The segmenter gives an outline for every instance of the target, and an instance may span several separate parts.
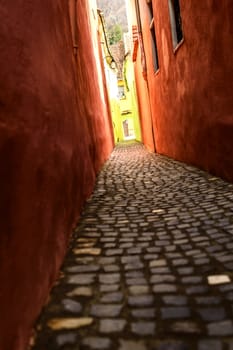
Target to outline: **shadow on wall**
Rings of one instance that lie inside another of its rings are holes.
[[[72,228],[76,222],[85,199],[91,193],[95,179],[95,174],[111,152],[113,146],[110,119],[105,103],[98,93],[98,75],[95,62],[97,55],[94,45],[89,44],[96,33],[89,23],[89,1],[77,2],[79,15],[77,19],[78,46],[81,62],[75,61],[70,27],[68,3],[61,0],[54,2],[41,3],[25,0],[18,8],[10,1],[0,4],[0,15],[2,19],[0,23],[1,46],[0,65],[0,149],[1,165],[0,169],[1,189],[0,207],[1,211],[0,230],[0,278],[1,282],[0,301],[0,349],[8,350],[25,350],[33,323],[46,299],[49,291],[56,277],[66,250]],[[87,118],[91,119],[91,124],[87,125]],[[93,85],[93,76],[97,78]]]

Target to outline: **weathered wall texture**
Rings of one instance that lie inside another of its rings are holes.
[[[153,135],[153,129],[151,111],[147,83],[142,76],[141,59],[138,59],[135,65],[137,68],[135,71],[135,80],[137,92],[139,112],[141,124],[141,129],[142,139],[145,146],[151,151],[155,151],[155,143]],[[140,52],[140,48],[138,51],[138,56],[141,57]]]
[[[96,33],[91,33],[87,16],[88,2],[78,1],[78,24],[77,29],[78,45],[77,66],[73,52],[69,19],[68,2],[60,0],[53,1],[7,0],[0,4],[0,129],[0,185],[1,189],[0,210],[1,217],[0,224],[0,350],[25,350],[32,325],[40,310],[57,275],[58,270],[63,258],[72,228],[77,219],[84,200],[92,191],[96,173],[112,148],[112,135],[107,112],[104,106],[104,99],[98,88],[99,73],[96,71],[95,60],[91,38]]]
[[[183,24],[184,42],[174,54],[173,48],[168,7],[168,1],[153,0],[154,13],[160,69],[156,75],[153,70],[149,27],[148,10],[146,1],[140,1],[140,5],[143,35],[148,69],[147,73],[149,86],[154,128],[156,137],[156,151],[185,162],[191,163],[229,180],[233,180],[233,104],[232,100],[233,82],[233,71],[232,67],[233,55],[233,4],[231,0],[206,0],[201,2],[180,0],[180,5]]]
[[[144,145],[151,151],[155,151],[155,144],[153,134],[152,118],[151,113],[150,103],[147,82],[143,76],[143,68],[145,68],[145,61],[143,61],[142,44],[142,38],[139,33],[137,36],[137,27],[139,30],[139,26],[137,26],[137,22],[135,4],[135,0],[126,0],[127,8],[127,15],[130,26],[131,33],[134,37],[132,48],[132,58],[134,62],[135,84],[136,86],[137,98],[139,114],[142,140]]]

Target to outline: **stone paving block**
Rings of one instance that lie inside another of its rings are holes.
[[[180,245],[180,248],[185,252],[190,251],[192,249],[192,245],[190,244],[184,244]]]
[[[154,293],[172,293],[177,291],[177,287],[175,285],[171,284],[167,284],[163,283],[165,284],[160,284],[154,285],[152,289]]]
[[[168,267],[161,267],[159,268],[151,268],[151,274],[169,274],[171,273],[171,269]]]
[[[138,247],[132,247],[134,248],[129,248],[127,251],[128,254],[141,254],[142,250],[142,248]]]
[[[194,268],[192,267],[184,267],[182,268],[178,268],[177,271],[180,275],[189,275],[193,273],[194,272]]]
[[[67,292],[67,296],[71,297],[78,296],[82,296],[89,297],[93,295],[93,293],[92,288],[88,287],[78,287],[72,290],[68,293]]]
[[[231,301],[233,301],[233,292],[229,292],[231,293],[227,293],[225,297],[227,297],[225,298]]]
[[[164,259],[157,259],[149,262],[149,266],[150,268],[159,267],[165,266],[167,265],[167,261]]]
[[[75,260],[76,263],[77,261],[78,265],[80,265],[82,264],[83,265],[91,263],[94,261],[94,257],[92,256],[84,256],[80,257],[77,257]]]
[[[222,285],[218,287],[221,292],[226,292],[233,291],[233,283],[229,284]]]
[[[64,310],[69,311],[75,313],[80,313],[82,310],[82,305],[78,302],[71,299],[63,299],[62,302],[62,304],[64,308]]]
[[[100,266],[96,265],[77,265],[75,266],[67,267],[67,272],[76,273],[95,272],[98,271],[100,268]]]
[[[161,247],[168,246],[170,243],[170,241],[162,240],[158,241],[156,241],[155,244],[156,246]]]
[[[99,282],[105,284],[114,284],[119,283],[120,279],[120,274],[118,273],[113,273],[109,274],[105,273],[106,274],[101,274],[97,277],[99,277]]]
[[[99,288],[101,293],[108,292],[115,292],[119,290],[120,286],[119,284],[101,284]]]
[[[154,322],[144,322],[140,321],[142,322],[133,322],[131,325],[131,331],[137,335],[142,336],[150,335],[154,335],[155,334],[155,330],[156,326]]]
[[[119,341],[120,343],[120,345],[119,350],[147,350],[147,348],[143,341],[126,340],[123,340],[123,339]]]
[[[91,255],[96,256],[97,254],[97,256],[101,254],[101,249],[97,248],[76,248],[78,249],[74,249],[74,253],[77,255]]]
[[[133,271],[129,271],[125,272],[125,277],[128,278],[144,278],[144,272],[140,270],[137,270]]]
[[[227,254],[225,255],[216,257],[216,261],[217,260],[223,263],[228,262],[232,262],[233,260],[233,256],[232,254],[228,255]]]
[[[73,329],[77,329],[83,327],[90,326],[93,322],[94,321],[93,318],[89,317],[79,317],[75,318],[55,318],[48,320],[47,324],[50,329],[54,330]]]
[[[123,297],[123,293],[121,292],[114,292],[110,293],[107,293],[103,295],[100,301],[102,303],[118,303],[122,301]]]
[[[188,259],[173,259],[172,262],[173,265],[176,266],[184,266],[188,264],[189,263]]]
[[[113,256],[122,255],[123,251],[123,249],[108,249],[105,251],[105,255],[108,256]]]
[[[72,275],[67,278],[67,282],[71,284],[84,285],[90,285],[94,283],[94,280],[96,275],[94,274],[74,274],[76,275]]]
[[[136,263],[141,262],[141,257],[137,255],[135,256],[134,254],[133,256],[131,255],[127,256],[123,256],[121,257],[121,261],[123,264]]]
[[[87,337],[82,340],[82,344],[89,347],[89,348],[94,349],[98,349],[100,350],[105,349],[109,349],[111,347],[112,343],[111,339],[110,338],[94,337],[89,337],[91,336]]]
[[[128,304],[132,306],[145,306],[152,305],[154,301],[154,296],[149,294],[147,295],[129,296],[128,299]]]
[[[129,292],[131,295],[135,295],[148,294],[149,292],[149,286],[147,285],[131,285],[133,286],[129,286]]]
[[[175,306],[177,307],[162,307],[161,310],[161,315],[162,319],[180,319],[189,318],[190,316],[190,309],[187,307],[181,307]]]
[[[112,248],[116,248],[116,244],[114,243],[105,243],[104,245],[103,243],[103,248],[106,249]]]
[[[201,250],[199,249],[190,249],[192,250],[187,250],[185,253],[185,255],[190,256],[195,256],[201,253]]]
[[[166,252],[172,252],[176,250],[176,246],[174,245],[168,245],[170,246],[166,246],[165,249]]]
[[[224,336],[233,335],[233,321],[231,320],[223,320],[225,321],[211,323],[207,325],[208,333],[209,335],[218,336]]]
[[[202,258],[200,259],[195,259],[194,262],[195,265],[200,265],[209,264],[210,263],[210,259],[208,258]]]
[[[171,253],[171,252],[167,253],[166,252],[166,256],[171,259],[180,258],[184,257],[183,256],[183,254],[182,253],[174,252]]]
[[[186,292],[188,295],[199,294],[204,294],[208,292],[209,290],[207,286],[203,285],[193,285],[195,286],[191,286],[186,288]]]
[[[210,340],[206,339],[208,340],[201,340],[198,344],[198,350],[221,350],[223,349],[223,345],[221,341],[219,340]]]
[[[156,315],[156,310],[152,308],[142,308],[138,309],[132,309],[131,312],[132,316],[136,318],[145,319],[154,319]]]
[[[119,243],[119,248],[125,249],[126,248],[130,248],[134,246],[134,244],[132,243],[121,243],[120,245]]]
[[[140,262],[134,262],[136,263],[132,263],[126,264],[125,263],[124,268],[126,271],[133,270],[143,269],[144,268],[144,264]]]
[[[169,326],[169,330],[174,333],[177,334],[189,334],[191,335],[196,334],[200,334],[201,332],[200,326],[199,326],[197,322],[189,321],[177,321],[175,322]]]
[[[91,310],[90,313],[92,316],[101,317],[112,317],[119,316],[120,313],[122,309],[122,305],[108,304],[95,304],[91,306]]]
[[[188,298],[186,296],[178,295],[164,295],[166,296],[162,296],[164,297],[162,298],[165,304],[178,305],[176,306],[181,305],[179,306],[183,305],[186,305],[188,302]]]
[[[107,265],[111,265],[115,263],[116,262],[116,258],[114,257],[101,257],[98,259],[98,263],[101,265],[105,265],[103,266]]]
[[[150,279],[150,282],[153,284],[158,283],[175,282],[176,278],[174,275],[152,275]]]
[[[77,343],[77,334],[74,332],[69,332],[67,333],[63,333],[56,336],[56,343],[59,347],[63,347],[64,345],[68,345]]]
[[[226,313],[224,308],[222,307],[209,307],[207,308],[197,309],[197,311],[203,320],[208,321],[220,321],[226,318]]]
[[[126,280],[126,284],[129,286],[142,285],[146,285],[147,282],[145,278],[143,277],[140,277],[136,278],[127,278]]]
[[[115,242],[116,240],[116,238],[114,237],[102,237],[101,239],[100,237],[100,242],[104,243]]]
[[[155,247],[149,247],[145,250],[149,253],[160,253],[161,252],[161,248]]]
[[[201,297],[196,297],[195,299],[197,304],[209,305],[213,304],[212,305],[220,304],[220,303],[222,300],[223,299],[218,296],[199,296]]]
[[[157,254],[146,254],[142,257],[144,257],[144,260],[153,260],[158,259],[159,255]]]
[[[156,350],[189,350],[190,348],[190,347],[182,342],[178,342],[175,341],[171,342],[165,342],[159,345],[158,346]]]
[[[105,265],[107,266],[103,266],[104,271],[107,272],[118,272],[120,269],[121,268],[117,265]]]
[[[187,277],[183,277],[181,280],[182,283],[189,284],[197,284],[202,282],[203,278],[200,276],[185,276]]]
[[[126,320],[122,319],[101,319],[100,322],[100,327],[99,329],[101,333],[109,333],[122,332],[124,329],[126,325]]]

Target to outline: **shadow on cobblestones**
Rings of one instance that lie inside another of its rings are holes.
[[[87,203],[78,226],[74,233],[71,246],[63,265],[60,278],[53,290],[48,304],[42,313],[36,327],[37,338],[32,350],[83,350],[87,349],[154,350],[233,350],[233,253],[233,185],[195,168],[149,152],[139,142],[117,146],[100,173],[92,196]]]

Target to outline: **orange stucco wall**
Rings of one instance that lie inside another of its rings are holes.
[[[232,100],[233,82],[233,71],[232,67],[233,55],[233,4],[231,0],[206,0],[201,2],[180,0],[181,13],[183,24],[184,42],[174,54],[173,50],[168,5],[168,1],[153,0],[154,13],[160,69],[157,74],[153,71],[148,14],[146,1],[140,1],[140,6],[143,36],[147,63],[147,72],[156,145],[157,152],[198,166],[232,181],[233,177],[233,104]]]
[[[68,2],[60,0],[52,1],[9,0],[0,3],[0,34],[1,38],[0,51],[0,185],[0,278],[1,282],[0,297],[0,349],[9,350],[25,350],[32,326],[42,306],[55,279],[64,255],[72,228],[77,220],[85,198],[91,193],[97,171],[106,159],[113,147],[112,132],[104,99],[99,88],[100,73],[96,68],[96,54],[91,39],[96,33],[90,27],[88,2],[78,1],[77,31],[78,45],[77,63],[74,58],[69,17]]]
[[[155,138],[153,130],[152,122],[152,118],[150,105],[149,94],[147,85],[147,81],[143,78],[142,74],[141,63],[141,59],[137,59],[135,63],[135,80],[137,92],[140,121],[142,138],[143,143],[147,148],[147,149],[151,151],[155,151]],[[137,53],[138,58],[141,57],[140,52],[140,48],[138,48]]]

